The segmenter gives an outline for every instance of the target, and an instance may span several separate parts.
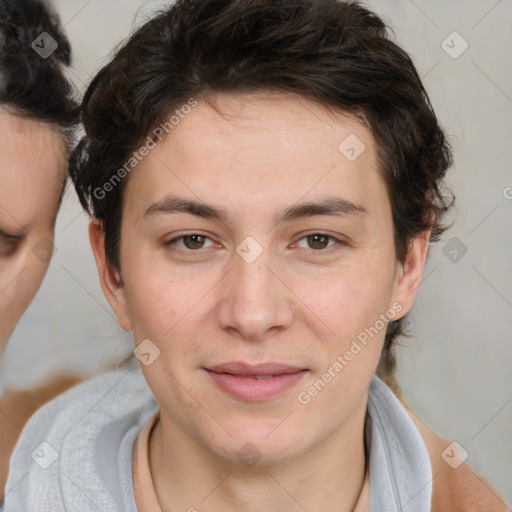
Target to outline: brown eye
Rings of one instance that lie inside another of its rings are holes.
[[[201,235],[194,234],[192,235],[187,235],[182,237],[183,243],[186,248],[191,249],[199,249],[203,247],[206,239],[207,238]]]
[[[320,233],[314,233],[304,236],[296,243],[299,248],[313,250],[319,252],[330,249],[331,247],[343,245],[341,241],[334,236],[318,232]]]
[[[188,234],[182,235],[163,243],[170,250],[182,255],[191,255],[192,251],[201,254],[206,250],[217,247],[216,243],[210,238],[208,236],[197,233],[192,233]]]
[[[325,249],[328,245],[330,237],[326,235],[320,234],[314,234],[306,237],[307,239],[308,246],[313,249]]]

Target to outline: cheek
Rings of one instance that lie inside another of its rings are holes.
[[[145,338],[154,339],[156,344],[165,343],[178,332],[203,310],[201,299],[208,289],[208,284],[191,276],[183,276],[179,277],[171,273],[160,270],[154,266],[150,268],[140,265],[137,270],[133,266],[133,272],[128,268],[123,276],[125,283],[125,293],[127,313],[131,323],[136,343]]]
[[[346,266],[318,281],[318,286],[311,288],[308,305],[314,313],[310,315],[312,325],[314,316],[320,317],[330,330],[330,334],[322,338],[323,343],[315,348],[319,354],[318,372],[307,386],[301,388],[296,400],[307,410],[314,408],[322,413],[325,424],[333,427],[346,419],[347,411],[353,410],[362,399],[378,364],[388,323],[382,319],[390,310],[393,286],[392,259],[385,263],[382,258],[362,259],[356,264]],[[333,404],[340,404],[340,408],[333,408]],[[318,425],[320,430],[325,426]]]
[[[44,263],[37,261],[33,261],[29,254],[22,254],[19,257],[3,265],[0,274],[0,289],[3,290],[0,294],[0,340],[6,342],[12,333],[18,321],[25,311],[36,294],[42,282],[48,267],[48,263]]]
[[[311,317],[316,316],[322,321],[328,329],[327,333],[328,337],[333,337],[343,344],[356,336],[362,330],[374,324],[389,308],[393,290],[393,260],[377,254],[371,255],[356,255],[343,263],[327,272],[305,279],[301,276],[296,277],[292,286],[294,290],[307,306],[305,313],[310,309]]]

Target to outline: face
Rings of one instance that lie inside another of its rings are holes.
[[[54,235],[54,225],[64,180],[66,159],[63,139],[55,130],[47,125],[13,115],[4,111],[0,111],[0,189],[0,356],[19,319],[35,295],[41,284],[50,260]]]
[[[102,231],[97,223],[91,223],[90,235],[105,292],[124,329],[132,329],[145,376],[161,406],[162,427],[207,449],[212,455],[234,461],[247,441],[256,446],[265,462],[276,462],[295,457],[333,439],[366,410],[366,393],[380,356],[385,334],[384,318],[397,320],[410,309],[423,267],[427,236],[412,243],[409,258],[402,266],[395,259],[390,202],[379,169],[372,134],[352,117],[332,113],[306,100],[283,95],[260,95],[216,96],[217,111],[203,100],[138,164],[124,189],[119,276],[105,261]]]

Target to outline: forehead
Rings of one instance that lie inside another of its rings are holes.
[[[196,107],[190,110],[137,166],[129,179],[124,199],[140,210],[147,201],[154,201],[169,189],[202,198],[215,198],[226,206],[253,208],[255,204],[270,204],[276,200],[297,202],[302,196],[319,194],[338,189],[357,196],[358,202],[378,193],[382,193],[383,185],[378,172],[375,144],[372,134],[356,117],[329,109],[304,98],[280,93],[259,94],[218,94],[211,101],[199,100]]]
[[[273,159],[280,157],[289,159],[294,156],[307,156],[312,159],[316,157],[337,155],[340,143],[351,133],[373,146],[373,136],[356,117],[340,110],[331,109],[300,96],[274,92],[259,92],[251,94],[219,94],[199,101],[197,106],[188,115],[184,116],[176,127],[164,141],[176,151],[184,149],[192,144],[198,149],[211,152],[212,147],[229,153],[233,158],[242,159],[245,154],[255,157],[260,155],[264,158]],[[282,149],[278,154],[269,154],[266,150],[270,147]],[[241,146],[230,145],[230,141],[236,140]],[[218,147],[219,142],[225,143]]]
[[[31,223],[38,216],[44,221],[46,216],[51,216],[55,209],[65,176],[66,148],[63,136],[54,128],[46,124],[23,118],[4,111],[0,111],[0,130],[2,134],[0,141],[0,203],[3,212],[8,211],[11,217],[17,220],[19,224]]]

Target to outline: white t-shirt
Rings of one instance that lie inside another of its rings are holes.
[[[39,409],[26,425],[11,459],[10,471],[6,487],[5,512],[58,512],[62,511],[83,512],[137,512],[133,490],[132,471],[132,454],[134,442],[143,425],[158,409],[158,404],[147,385],[135,359],[121,368],[98,376],[74,387]],[[370,512],[430,512],[432,485],[432,472],[426,447],[417,429],[406,411],[394,394],[379,378],[374,377],[369,388],[368,411],[371,421],[369,469],[370,481]]]

